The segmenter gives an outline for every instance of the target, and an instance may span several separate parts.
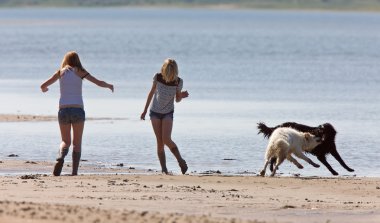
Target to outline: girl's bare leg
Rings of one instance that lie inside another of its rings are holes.
[[[60,149],[58,154],[57,161],[54,167],[53,174],[54,176],[58,176],[61,174],[64,162],[64,159],[68,152],[70,146],[71,138],[71,124],[63,124],[59,123],[60,128],[61,136],[62,141],[60,145]]]
[[[156,137],[157,143],[157,152],[161,167],[163,173],[168,174],[168,171],[166,165],[166,159],[164,147],[164,144],[162,140],[162,121],[159,119],[151,119],[152,126]]]
[[[84,122],[80,122],[72,124],[73,128],[73,145],[72,162],[73,160],[72,167],[72,175],[77,175],[81,156],[81,146],[83,133],[84,127]]]
[[[182,158],[180,153],[176,144],[172,141],[171,136],[173,124],[173,120],[171,119],[163,119],[162,122],[162,140],[164,144],[168,146],[173,154],[177,160],[181,169],[181,171],[184,175],[188,169],[188,167],[185,160]]]

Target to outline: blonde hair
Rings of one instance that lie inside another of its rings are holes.
[[[85,72],[86,71],[83,67],[80,61],[78,54],[74,51],[69,51],[71,52],[66,53],[62,61],[61,65],[61,69],[63,69],[69,67],[76,68],[80,70]]]
[[[169,58],[165,60],[163,65],[161,69],[161,73],[163,77],[163,78],[166,82],[170,82],[177,81],[178,77],[178,67],[176,61],[173,59]]]

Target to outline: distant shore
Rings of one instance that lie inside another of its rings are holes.
[[[0,174],[0,222],[38,222],[51,223],[82,222],[86,223],[93,222],[166,222],[189,223],[193,222],[248,223],[296,222],[335,223],[377,223],[380,218],[380,203],[378,195],[380,191],[380,178],[334,177],[329,178],[317,177],[269,177],[247,176],[227,176],[220,174],[163,175],[157,172],[142,172],[134,169],[117,167],[97,170],[102,173],[95,174],[80,172],[79,176],[66,176],[54,177],[50,174],[26,174],[21,170],[34,169],[42,172],[51,171],[53,166],[53,162],[30,162],[7,160],[0,160],[0,173],[10,169],[17,169],[21,172],[9,176]],[[84,163],[80,170],[88,168]],[[65,171],[70,169],[70,166],[65,166]]]
[[[36,0],[31,2],[26,0],[21,0],[17,1],[0,1],[0,8],[13,7],[140,7],[173,8],[198,8],[221,9],[262,9],[285,10],[306,10],[351,11],[371,11],[376,12],[380,11],[380,2],[375,0],[355,0],[351,1],[341,0],[300,0],[296,1],[292,0],[241,0],[230,1],[214,0],[208,0],[204,1],[198,0],[194,0],[190,1],[186,0],[177,0],[173,1],[165,0],[114,0],[110,1],[106,0],[95,1],[97,2],[81,0],[77,1],[59,0],[49,0],[51,1]]]

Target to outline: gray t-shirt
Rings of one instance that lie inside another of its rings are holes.
[[[162,76],[163,75],[159,73],[154,76],[153,81],[155,85],[156,83],[156,89],[155,93],[153,97],[153,101],[151,105],[150,110],[157,113],[164,114],[169,113],[174,111],[174,101],[176,94],[176,93],[181,91],[183,86],[183,80],[179,77],[177,81],[166,83]]]

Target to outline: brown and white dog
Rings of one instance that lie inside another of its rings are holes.
[[[281,127],[274,130],[269,139],[269,142],[266,150],[264,167],[260,174],[261,176],[265,176],[266,168],[270,163],[272,159],[276,159],[275,167],[273,168],[271,176],[274,176],[279,165],[286,159],[293,163],[299,168],[304,168],[297,160],[292,157],[292,154],[304,160],[315,167],[319,168],[319,165],[315,163],[304,154],[305,151],[310,151],[314,148],[321,143],[321,138],[313,135],[309,133],[303,133],[291,128]]]

